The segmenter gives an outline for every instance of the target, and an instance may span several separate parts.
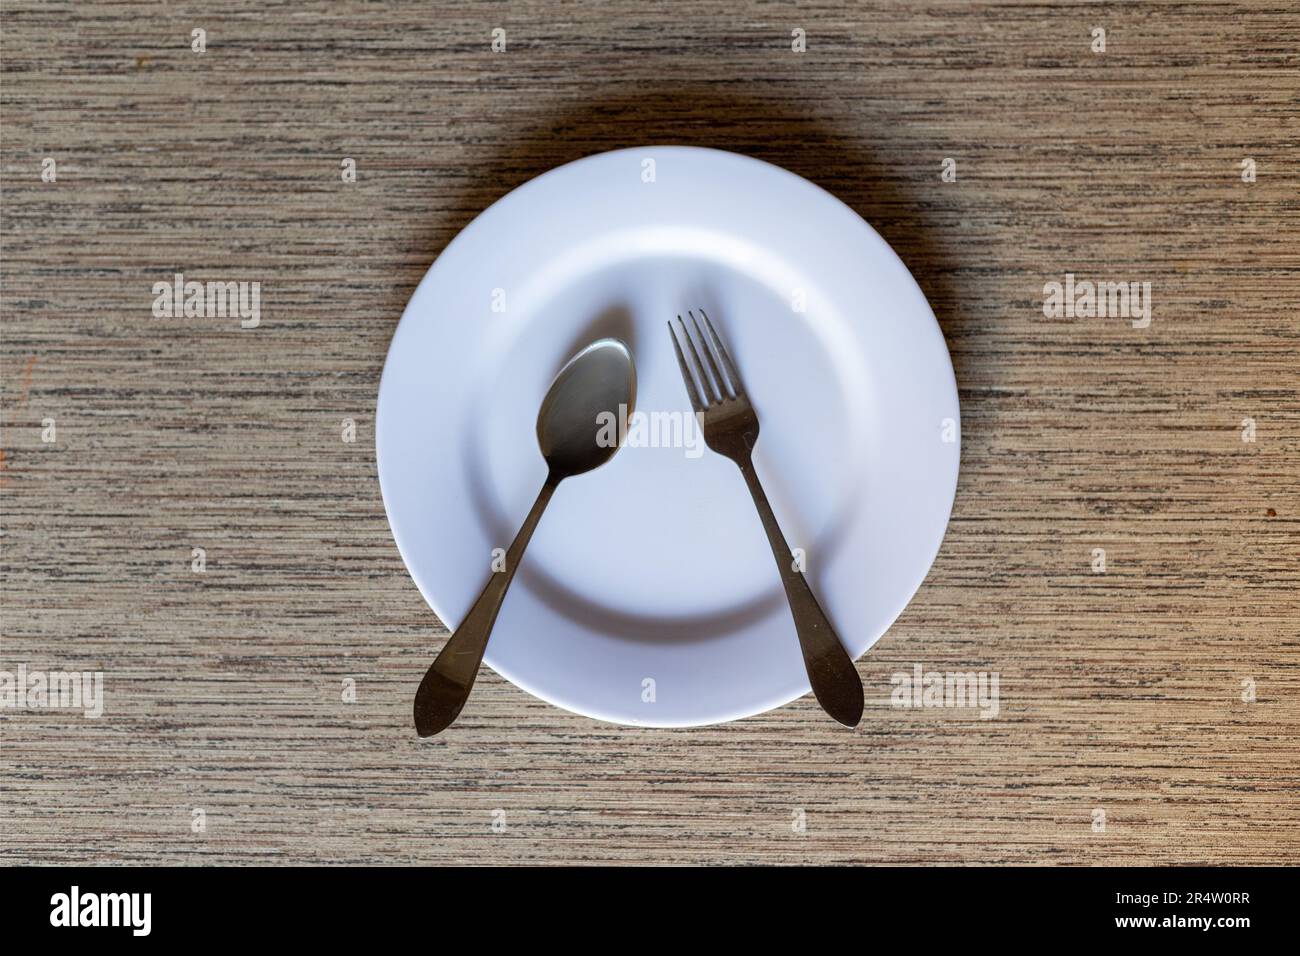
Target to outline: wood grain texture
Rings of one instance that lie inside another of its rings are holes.
[[[4,711],[0,719],[0,860],[7,862],[462,863],[1296,863],[1300,852],[1300,64],[1300,16],[1293,3],[638,3],[227,3],[4,3],[0,37],[3,200],[0,667],[103,669],[106,716]],[[947,540],[924,586],[891,631],[859,663],[869,707],[856,733],[826,720],[810,697],[764,716],[702,730],[628,730],[561,712],[485,672],[455,733],[420,742],[409,728],[412,691],[444,635],[406,574],[383,514],[373,453],[373,405],[387,345],[409,294],[440,249],[487,204],[543,170],[591,152],[654,141],[720,146],[777,162],[829,189],[870,220],[912,269],[940,318],[954,358],[964,411],[961,483]],[[151,316],[152,284],[174,274],[262,282],[262,327]],[[890,674],[913,665],[1000,673],[1000,716],[889,707]],[[1042,317],[1043,284],[1066,274],[1153,283],[1153,323]],[[491,28],[507,29],[508,52],[490,53]],[[340,182],[341,158],[357,159],[358,182]],[[1092,27],[1107,28],[1107,52],[1089,51]],[[194,546],[207,549],[207,573],[190,572]],[[57,183],[41,182],[42,158],[57,159]],[[794,27],[807,30],[807,53],[790,52]],[[939,181],[946,156],[958,160],[957,182]],[[358,421],[357,442],[339,440],[344,417]],[[190,51],[193,28],[207,30],[207,52]],[[1242,158],[1257,161],[1257,182],[1241,182]],[[1090,571],[1094,547],[1107,550],[1106,573]],[[206,811],[206,833],[191,832],[192,809]],[[41,442],[43,419],[56,419],[57,441]],[[340,700],[347,677],[357,681],[357,703]]]

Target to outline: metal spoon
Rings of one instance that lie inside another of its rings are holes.
[[[414,699],[414,721],[421,738],[439,733],[458,717],[471,691],[494,624],[515,571],[546,506],[561,481],[603,465],[617,451],[635,401],[635,368],[629,348],[618,339],[607,338],[594,341],[571,359],[558,373],[540,407],[536,428],[539,447],[549,469],[545,483],[506,554],[504,570],[494,573],[467,615],[425,674]]]

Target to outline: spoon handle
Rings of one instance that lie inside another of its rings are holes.
[[[467,615],[452,635],[426,673],[417,691],[414,706],[414,720],[419,737],[427,737],[439,733],[453,722],[461,711],[473,686],[493,627],[516,569],[539,521],[559,482],[553,475],[549,475],[539,495],[506,553],[504,570],[494,572]]]

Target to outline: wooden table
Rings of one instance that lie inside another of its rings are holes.
[[[4,862],[228,862],[1295,863],[1300,845],[1300,402],[1300,14],[1292,3],[765,3],[275,4],[238,1],[187,5],[6,2],[3,12],[3,392],[2,668],[103,670],[107,704],[100,720],[51,709],[0,712]],[[440,249],[488,203],[551,166],[606,148],[661,142],[721,146],[779,163],[833,191],[870,221],[908,263],[939,316],[954,358],[963,408],[962,475],[950,531],[927,581],[892,630],[859,662],[869,709],[856,733],[836,727],[809,698],[761,717],[699,730],[625,729],[561,712],[486,672],[456,732],[422,742],[409,729],[411,692],[443,635],[406,573],[386,524],[374,467],[373,405],[388,342],[408,296]],[[262,283],[262,324],[152,315],[153,285],[176,274]],[[925,668],[1000,674],[1000,714],[890,706],[890,676]],[[1152,320],[1043,316],[1044,287],[1066,277],[1151,283]]]

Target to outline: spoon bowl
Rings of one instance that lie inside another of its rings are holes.
[[[555,377],[539,409],[536,429],[539,447],[552,474],[562,478],[585,473],[607,462],[619,448],[635,400],[636,380],[632,357],[626,345],[617,339],[607,338],[595,341],[571,358]]]

